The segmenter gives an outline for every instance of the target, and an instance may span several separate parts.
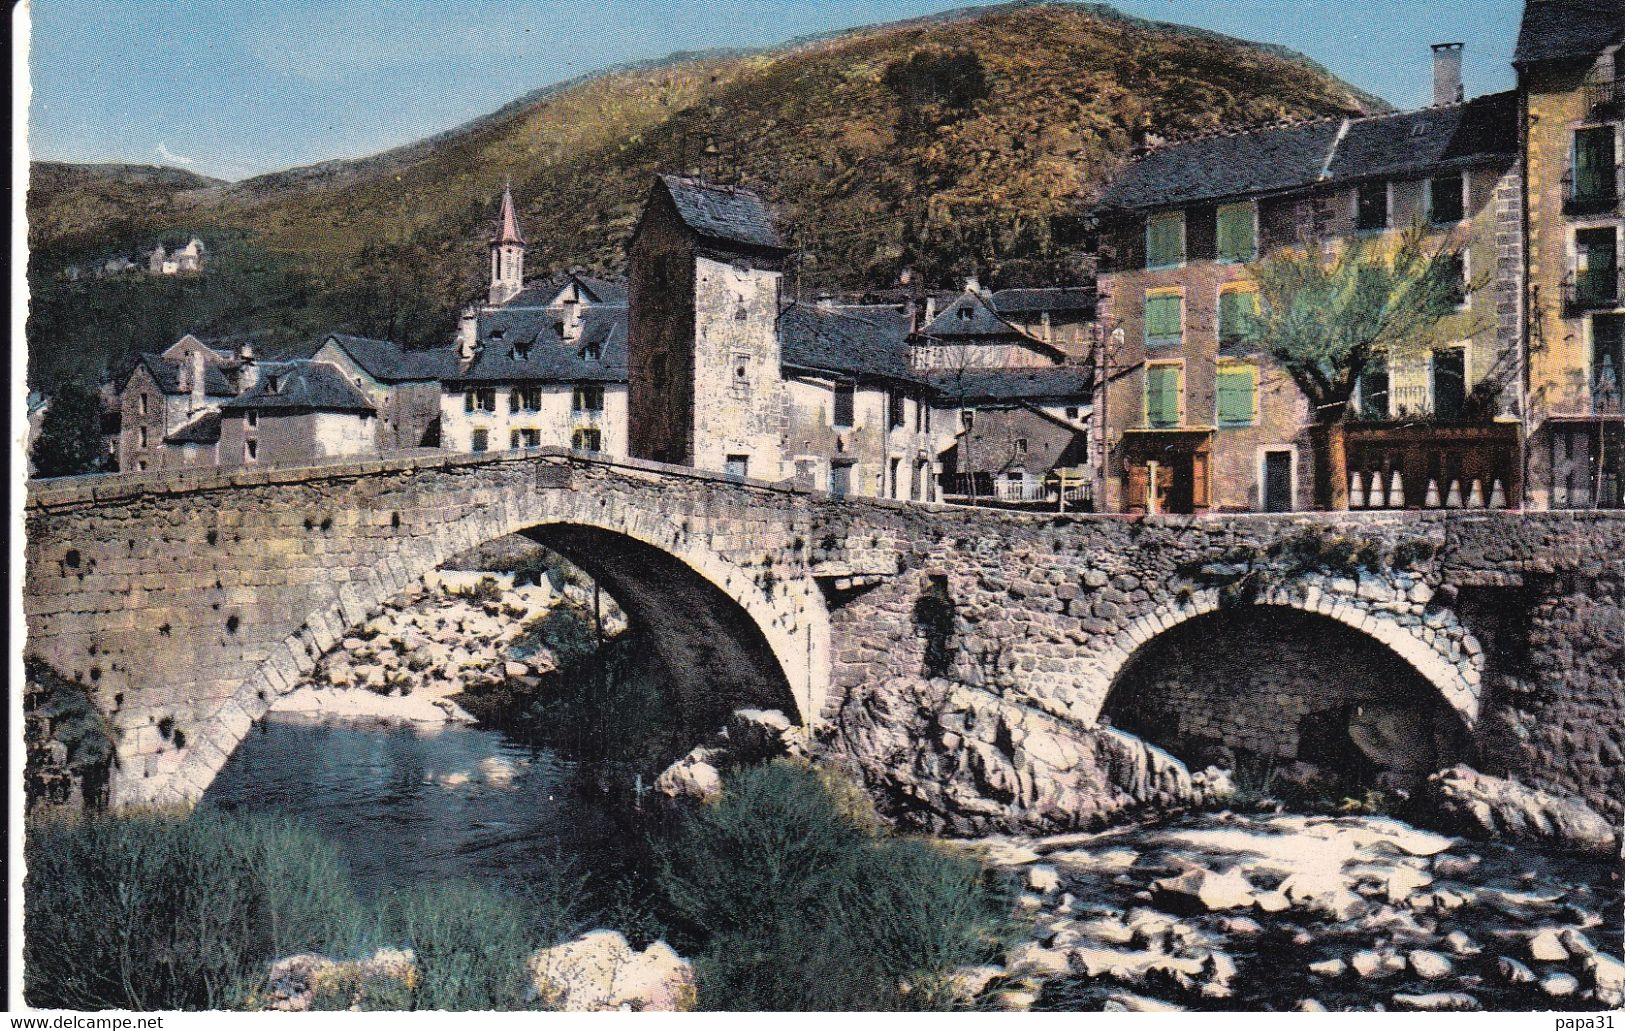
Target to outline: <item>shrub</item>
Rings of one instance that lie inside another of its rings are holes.
[[[28,828],[26,842],[25,995],[31,1005],[44,1008],[215,1009],[236,1005],[263,975],[264,963],[281,954],[332,949],[352,941],[361,923],[344,867],[328,844],[283,820],[200,811],[187,820],[164,814],[37,821]]]
[[[878,837],[853,821],[814,771],[782,761],[733,773],[719,803],[689,815],[659,851],[658,882],[679,940],[695,954],[701,1009],[794,1011],[909,1008],[940,1005],[944,997],[929,989],[934,979],[952,967],[989,958],[1000,946],[1003,915],[1009,909],[1003,886],[990,880],[976,863],[944,854],[925,842]]]

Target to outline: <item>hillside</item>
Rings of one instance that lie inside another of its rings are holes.
[[[94,249],[105,237],[128,238],[172,222],[182,212],[196,205],[199,192],[227,185],[221,181],[172,167],[122,164],[71,164],[55,162],[33,162],[30,169],[29,238],[30,248],[69,249],[82,246]]]
[[[483,242],[503,180],[511,176],[532,247],[527,265],[534,275],[568,264],[616,271],[653,172],[686,169],[757,188],[779,204],[803,250],[802,283],[841,288],[891,284],[904,266],[942,284],[976,268],[997,282],[1054,280],[1080,272],[1064,229],[1146,133],[1182,134],[1214,127],[1371,109],[1379,104],[1297,55],[1204,32],[1132,19],[1094,5],[1024,4],[962,12],[799,41],[769,52],[699,54],[623,69],[550,88],[457,130],[359,162],[336,162],[166,195],[168,207],[149,200],[138,218],[110,211],[103,239],[160,223],[238,241],[243,265],[278,283],[276,299],[248,298],[260,326],[240,311],[202,302],[193,315],[201,332],[270,328],[287,335],[326,325],[419,343],[442,340],[456,306],[476,291],[486,262]],[[48,293],[50,264],[64,248],[82,246],[93,219],[59,212],[78,203],[42,178],[29,195],[30,212],[42,214],[33,280]],[[94,350],[114,343],[86,340],[67,302],[29,327],[36,354],[48,338]]]

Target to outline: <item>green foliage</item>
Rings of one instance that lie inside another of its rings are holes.
[[[77,382],[67,381],[56,389],[42,418],[40,430],[31,454],[35,475],[39,477],[71,476],[100,471],[105,464],[101,430],[102,404],[96,393]]]
[[[515,175],[533,274],[569,266],[616,272],[654,172],[694,171],[736,179],[777,201],[808,255],[802,266],[805,286],[850,289],[892,284],[905,266],[941,286],[978,267],[993,285],[1073,281],[1085,271],[1064,236],[1081,190],[1087,195],[1113,175],[1146,128],[1170,134],[1369,109],[1371,100],[1296,55],[1074,5],[1039,3],[847,33],[766,53],[706,55],[610,72],[551,89],[426,143],[360,161],[293,170],[199,192],[186,182],[157,181],[127,190],[128,173],[61,166],[36,181],[28,199],[36,297],[48,292],[47,314],[28,330],[38,383],[95,376],[112,351],[170,342],[186,329],[212,333],[278,328],[292,338],[345,329],[418,345],[445,344],[457,307],[476,294],[485,277],[487,229],[505,176]],[[50,286],[65,263],[147,246],[161,230],[197,230],[211,249],[208,270],[195,284],[161,283],[143,276],[120,285]],[[235,293],[229,307],[188,293]],[[716,158],[702,158],[697,141],[715,140]],[[929,122],[930,131],[897,131]]]
[[[999,947],[1008,897],[973,861],[948,856],[925,842],[879,837],[851,820],[816,772],[782,761],[732,773],[719,803],[689,815],[659,851],[658,881],[678,940],[695,951],[701,1008],[737,1010],[875,1010],[947,1005],[935,984],[952,967],[991,958]]]
[[[27,806],[74,804],[80,802],[93,806],[99,803],[111,769],[116,731],[81,684],[66,679],[41,660],[31,657],[25,659],[24,707],[28,750],[25,768],[25,796]],[[50,742],[59,743],[67,752],[59,769],[49,757]],[[82,791],[81,799],[71,797],[76,784]]]
[[[264,964],[278,955],[343,947],[354,941],[364,921],[349,887],[347,872],[328,844],[280,819],[235,817],[204,810],[184,820],[163,814],[38,821],[29,826],[26,839],[24,987],[29,1004],[43,1008],[152,1010],[225,1008],[239,1003],[264,975]]]
[[[1464,285],[1461,279],[1462,245],[1452,240],[1430,249],[1424,230],[1417,226],[1405,232],[1390,251],[1372,238],[1359,238],[1327,258],[1316,245],[1273,252],[1250,266],[1260,295],[1257,312],[1242,312],[1241,339],[1258,347],[1289,373],[1309,399],[1318,421],[1333,423],[1343,420],[1357,379],[1367,368],[1386,360],[1424,354],[1441,340],[1446,323],[1458,316]]]
[[[490,576],[483,576],[473,584],[450,591],[453,596],[475,603],[497,602],[501,600],[504,592],[494,577]]]

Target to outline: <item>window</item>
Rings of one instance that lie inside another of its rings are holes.
[[[1218,367],[1216,378],[1217,408],[1217,422],[1222,427],[1237,427],[1254,425],[1256,418],[1257,369],[1253,366],[1242,364],[1223,364]]]
[[[1184,215],[1182,210],[1151,215],[1147,223],[1147,267],[1152,269],[1176,267],[1184,263],[1185,257],[1185,232]]]
[[[894,389],[889,391],[887,396],[888,410],[888,429],[902,429],[905,425],[905,399],[902,392]]]
[[[572,395],[572,411],[579,414],[600,414],[604,408],[604,389],[602,385],[594,384],[582,384],[574,387]]]
[[[496,392],[494,388],[472,388],[464,392],[465,411],[470,413],[477,412],[494,413],[496,409]]]
[[[1152,428],[1170,428],[1180,425],[1182,367],[1177,364],[1156,364],[1147,366],[1146,407],[1146,424]]]
[[[538,412],[542,409],[543,394],[542,387],[530,387],[521,390],[521,407],[527,412]]]
[[[893,457],[888,461],[888,486],[886,492],[888,497],[895,499],[900,498],[900,473],[901,459]]]
[[[1596,413],[1619,414],[1622,409],[1622,395],[1625,391],[1625,316],[1617,315],[1606,316],[1598,315],[1592,318],[1591,390],[1592,410]]]
[[[145,472],[148,467],[147,461],[143,459],[136,461],[136,470],[139,472]]]
[[[595,343],[589,343],[581,349],[580,355],[583,360],[590,363],[598,363],[601,359],[601,349],[599,345]]]
[[[1387,182],[1364,183],[1357,188],[1356,207],[1356,229],[1363,232],[1385,230],[1389,224],[1389,191]]]
[[[1582,307],[1612,307],[1619,296],[1619,269],[1616,231],[1610,227],[1579,230],[1575,236],[1577,264],[1575,279],[1575,300]]]
[[[852,476],[852,464],[836,464],[831,467],[830,493],[836,496],[844,496],[850,493]]]
[[[956,311],[956,317],[961,321],[970,321],[974,318],[975,312],[974,305],[967,303],[960,306]]]
[[[602,450],[602,435],[600,429],[584,427],[575,429],[572,434],[571,448],[579,451],[598,452]]]
[[[471,434],[471,448],[472,452],[478,453],[487,452],[489,444],[488,441],[489,437],[487,429],[474,429]]]
[[[749,465],[749,455],[728,455],[725,460],[725,471],[727,475],[743,478],[748,477]]]
[[[510,450],[518,450],[520,446],[521,433],[517,429],[510,432]]]
[[[1080,413],[1079,407],[1075,406],[1067,406],[1065,409],[1065,416],[1067,420],[1072,421],[1078,420]]]
[[[143,393],[138,397],[139,407],[139,414],[144,416],[148,414],[148,406],[149,402],[147,394]]]
[[[1462,416],[1466,394],[1465,348],[1452,347],[1435,351],[1432,356],[1431,371],[1433,403],[1433,414],[1439,420],[1454,420]]]
[[[1027,438],[1021,437],[1014,440],[1014,450],[1016,455],[1023,457],[1028,454],[1028,442]]]
[[[1430,179],[1428,186],[1428,219],[1431,224],[1437,226],[1452,225],[1461,221],[1465,214],[1465,174],[1457,174]]]
[[[1234,289],[1221,292],[1219,300],[1219,339],[1221,343],[1233,343],[1243,340],[1251,317],[1258,312],[1257,292],[1250,289]]]
[[[515,414],[519,409],[522,391],[518,388],[514,388],[510,390],[508,397],[508,411]]]
[[[1236,264],[1251,261],[1256,257],[1256,228],[1253,205],[1249,202],[1219,206],[1217,217],[1217,245],[1218,261]]]
[[[1573,199],[1579,201],[1611,199],[1617,195],[1615,141],[1615,129],[1609,126],[1577,130],[1574,139],[1574,167],[1572,191]]]
[[[1468,301],[1468,252],[1464,249],[1454,254],[1441,256],[1441,260],[1449,271],[1454,289],[1454,298],[1458,307],[1464,307]]]
[[[746,354],[734,354],[732,361],[732,374],[730,382],[732,392],[735,397],[747,397],[750,390],[750,356]]]
[[[972,409],[965,409],[961,411],[961,423],[964,430],[968,431],[973,429],[975,424],[975,411]]]
[[[149,435],[148,427],[143,426],[138,428],[139,440],[139,447],[144,449],[149,446]]]
[[[540,447],[541,442],[539,429],[529,428],[521,431],[523,446],[528,449],[532,449]]]
[[[247,428],[254,428],[258,426],[258,412],[255,410],[249,410],[245,416],[245,420]]]
[[[1387,419],[1390,413],[1389,401],[1390,393],[1389,371],[1386,360],[1379,358],[1368,364],[1359,379],[1358,396],[1358,406],[1361,415],[1369,419]]]
[[[244,459],[246,463],[251,463],[257,461],[258,455],[258,442],[254,439],[245,441]]]
[[[851,383],[837,383],[834,390],[832,426],[839,428],[850,428],[854,425],[855,385]]]
[[[1148,293],[1145,304],[1145,333],[1147,346],[1176,346],[1181,342],[1183,322],[1183,297],[1179,293]]]

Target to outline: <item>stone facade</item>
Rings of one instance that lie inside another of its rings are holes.
[[[1402,660],[1490,762],[1510,762],[1529,784],[1577,794],[1617,819],[1625,792],[1625,520],[1608,513],[1450,513],[1139,520],[1044,516],[844,500],[682,468],[551,453],[494,457],[426,456],[303,469],[217,470],[51,482],[33,488],[26,513],[29,545],[25,592],[29,653],[90,688],[122,733],[112,789],[115,805],[195,799],[251,724],[353,626],[441,563],[485,541],[523,530],[588,570],[649,631],[676,683],[677,706],[708,714],[719,686],[735,701],[796,713],[818,749],[860,772],[888,813],[909,825],[962,830],[1088,826],[1137,803],[1188,796],[1200,787],[1180,763],[1099,724],[1116,684],[1148,643],[1191,619],[1221,628],[1237,603],[1297,610],[1308,626],[1340,624],[1368,651],[1367,665]],[[1268,555],[1308,532],[1357,550],[1367,567],[1335,574]],[[1232,588],[1253,564],[1270,573],[1238,596]],[[1306,679],[1340,681],[1346,670],[1323,661]]]

